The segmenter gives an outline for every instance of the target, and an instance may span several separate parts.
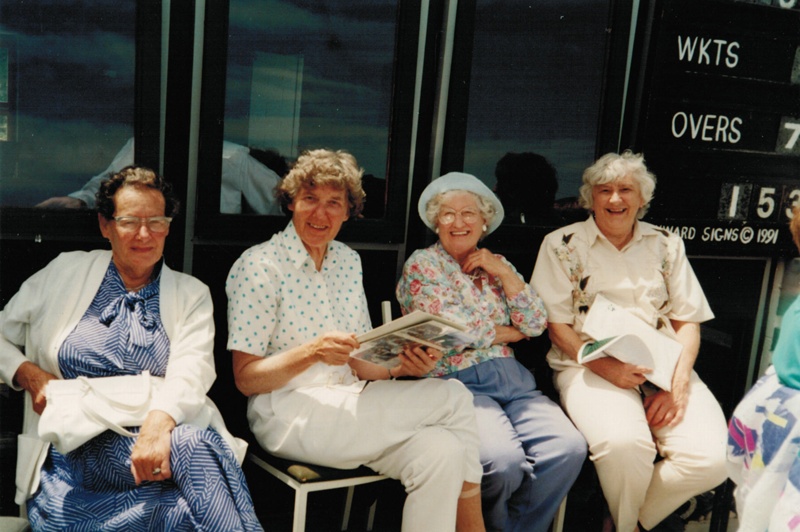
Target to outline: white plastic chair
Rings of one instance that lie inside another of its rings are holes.
[[[388,478],[363,466],[354,470],[343,470],[318,466],[311,464],[279,458],[264,451],[257,444],[252,446],[247,459],[288,486],[295,490],[292,532],[305,532],[308,494],[313,492],[347,487],[347,491],[341,526],[342,531],[347,530],[349,522],[355,486],[376,482]],[[368,531],[372,531],[377,504],[376,499],[370,507],[367,526]]]

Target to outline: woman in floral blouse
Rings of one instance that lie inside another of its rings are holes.
[[[418,309],[466,324],[474,342],[447,351],[427,376],[460,380],[473,392],[481,441],[480,454],[483,467],[482,494],[486,530],[546,531],[559,506],[578,474],[586,455],[586,442],[558,406],[540,392],[531,373],[514,358],[513,349],[507,344],[542,334],[548,324],[542,301],[505,258],[477,247],[478,241],[498,227],[503,219],[503,208],[496,196],[474,176],[461,173],[450,173],[433,181],[422,194],[417,208],[424,223],[438,234],[439,241],[431,247],[414,252],[406,263],[396,293],[404,314]]]

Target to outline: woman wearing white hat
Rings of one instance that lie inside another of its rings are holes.
[[[419,309],[466,324],[476,342],[447,351],[427,376],[460,380],[473,392],[481,443],[480,452],[484,473],[482,484],[483,511],[487,530],[546,531],[561,502],[579,473],[586,454],[586,442],[559,407],[540,392],[531,373],[515,359],[509,343],[539,335],[547,328],[546,312],[540,298],[505,258],[477,245],[480,240],[499,226],[504,216],[503,206],[493,192],[474,176],[453,172],[434,180],[423,192],[418,204],[418,211],[424,223],[438,234],[440,240],[430,247],[414,252],[406,263],[395,293],[404,313]]]

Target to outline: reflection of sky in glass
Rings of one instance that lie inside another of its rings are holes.
[[[491,186],[495,182],[494,169],[498,160],[507,152],[536,152],[550,160],[559,173],[559,197],[576,195],[583,169],[593,161],[600,103],[608,7],[608,0],[515,2],[484,1],[478,1],[470,93],[465,170],[476,175]]]
[[[5,146],[0,187],[2,204],[31,205],[53,195],[63,195],[77,189],[92,176],[105,169],[133,131],[135,2],[120,2],[116,0],[56,1],[22,1],[0,3],[0,36],[14,39],[18,72],[11,83],[16,83],[17,95],[14,109],[18,142]]]
[[[368,173],[384,177],[387,158],[392,72],[394,53],[396,2],[389,0],[331,0],[324,2],[297,0],[232,0],[230,9],[229,52],[226,93],[225,139],[242,144],[251,144],[249,133],[251,93],[267,95],[268,89],[251,86],[252,65],[257,52],[299,58],[303,61],[298,142],[299,150],[323,147],[349,150]],[[297,153],[285,154],[293,158]]]

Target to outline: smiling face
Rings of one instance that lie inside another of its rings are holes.
[[[459,262],[475,249],[483,233],[483,226],[485,222],[475,196],[467,191],[446,192],[441,203],[436,224],[440,241],[444,249]],[[447,215],[455,215],[451,223],[445,223],[448,217]]]
[[[639,209],[645,204],[637,183],[631,176],[625,176],[609,183],[592,186],[593,209],[596,223],[601,232],[613,243],[619,248],[623,246],[630,240]]]
[[[146,224],[142,224],[135,230],[129,231],[122,229],[113,219],[109,220],[98,214],[101,233],[110,241],[115,265],[126,284],[138,284],[139,279],[149,277],[155,264],[162,258],[166,238],[170,231],[156,233],[149,230]],[[123,186],[114,194],[114,217],[129,216],[145,218],[161,216],[165,216],[165,200],[161,191],[150,188],[131,186]]]
[[[314,187],[302,187],[287,208],[294,213],[292,219],[296,232],[319,268],[327,248],[327,244],[336,237],[342,225],[348,218],[349,204],[348,206],[347,191],[330,186],[318,186]]]

